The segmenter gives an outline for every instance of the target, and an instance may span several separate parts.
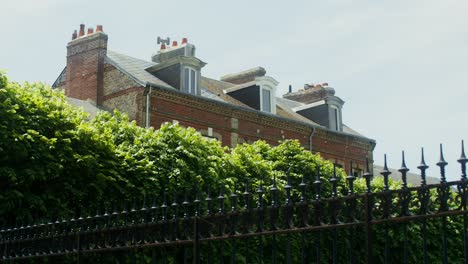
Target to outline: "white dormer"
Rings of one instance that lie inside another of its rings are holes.
[[[274,114],[276,114],[276,89],[278,84],[279,84],[276,80],[271,77],[265,76],[261,76],[263,77],[256,77],[255,80],[257,86],[259,86],[260,98],[260,110],[264,112],[268,112]]]
[[[276,90],[279,83],[274,78],[267,76],[257,76],[251,81],[230,87],[224,90],[224,93],[229,95],[249,106],[260,111],[269,113],[276,114]]]
[[[327,127],[331,130],[336,131],[343,131],[342,114],[342,107],[344,103],[339,97],[333,96],[328,96],[324,98],[324,99],[307,104],[303,104],[299,106],[292,108],[293,111],[319,124]]]
[[[195,56],[195,45],[188,43],[187,39],[184,37],[180,45],[174,40],[172,46],[168,47],[163,43],[160,50],[152,56],[152,62],[158,63],[144,70],[147,71],[178,90],[187,93],[195,95],[200,95],[201,93],[200,85],[201,75],[201,69],[207,64],[196,57]],[[169,42],[169,38],[168,40],[164,42]]]

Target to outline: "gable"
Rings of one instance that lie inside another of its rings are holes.
[[[64,68],[57,78],[54,82],[52,86],[52,88],[60,88],[60,87],[65,85],[66,79],[66,67],[64,67]]]

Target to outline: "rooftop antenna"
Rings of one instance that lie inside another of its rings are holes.
[[[170,44],[170,39],[168,36],[166,39],[162,39],[159,35],[157,38],[157,42],[158,46],[160,44],[164,44],[169,46]]]

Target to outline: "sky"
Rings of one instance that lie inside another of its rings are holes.
[[[264,67],[268,75],[279,81],[278,97],[285,93],[290,84],[295,91],[305,84],[327,82],[336,90],[336,94],[346,102],[343,108],[343,122],[365,136],[377,140],[374,157],[376,164],[383,164],[383,154],[387,154],[390,167],[399,168],[401,164],[401,151],[406,150],[407,164],[412,172],[418,172],[421,146],[425,148],[427,165],[431,166],[427,174],[438,177],[439,171],[435,164],[439,159],[439,142],[444,144],[448,178],[454,180],[460,177],[460,166],[456,161],[460,155],[460,141],[468,138],[467,106],[468,91],[468,1],[464,0],[379,0],[279,1],[247,0],[227,1],[217,0],[181,1],[137,1],[0,0],[0,69],[6,70],[10,79],[16,81],[41,81],[52,84],[66,64],[66,45],[71,39],[72,32],[83,22],[89,28],[101,24],[109,37],[108,48],[141,59],[150,60],[151,54],[158,50],[157,36],[179,41],[186,36],[197,48],[197,57],[208,63],[202,70],[203,75],[218,79],[222,75],[260,66]]]

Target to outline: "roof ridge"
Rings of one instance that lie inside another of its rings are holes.
[[[127,55],[123,53],[115,51],[116,50],[109,50],[108,48],[107,52],[109,53],[110,52],[115,54],[116,55],[122,56],[136,60],[143,62],[154,64],[158,64],[157,63],[150,61],[149,61],[142,59]]]

